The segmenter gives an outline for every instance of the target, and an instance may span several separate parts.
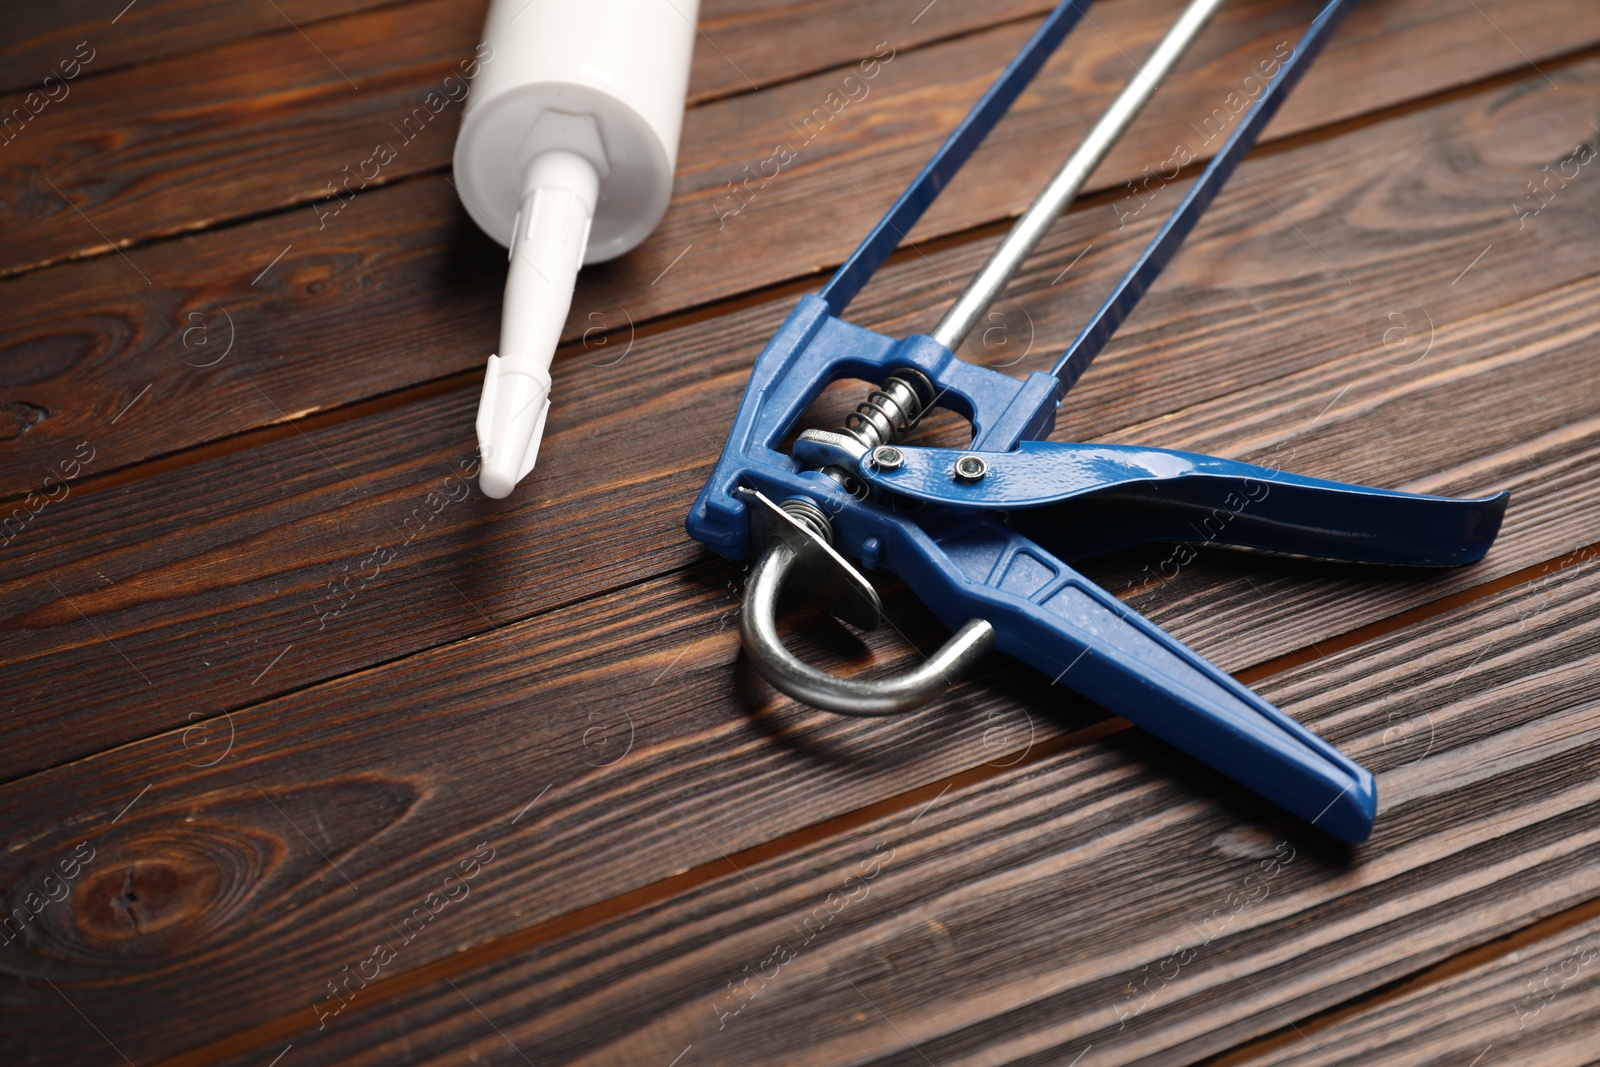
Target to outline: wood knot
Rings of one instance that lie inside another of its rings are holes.
[[[70,911],[59,923],[42,924],[39,934],[88,957],[166,956],[196,950],[233,925],[282,863],[284,850],[280,836],[228,822],[202,818],[175,823],[147,818],[118,839],[102,841],[100,855],[73,887]]]
[[[0,440],[14,440],[21,437],[49,415],[48,410],[42,406],[25,401],[12,401],[0,406]]]
[[[191,854],[173,853],[122,861],[91,873],[80,885],[74,900],[78,933],[89,947],[115,948],[135,939],[179,934],[185,928],[205,924],[227,876],[210,858]]]
[[[1472,140],[1482,158],[1493,166],[1517,170],[1535,170],[1546,164],[1553,166],[1570,155],[1583,143],[1593,144],[1596,138],[1592,122],[1600,104],[1592,87],[1572,85],[1561,91],[1531,77],[1526,84],[1513,87],[1495,100],[1480,127],[1473,131]]]
[[[0,924],[0,945],[22,945],[9,957],[0,951],[0,974],[27,963],[24,955],[99,964],[162,961],[206,953],[224,941],[236,944],[274,926],[287,911],[326,892],[346,893],[348,883],[334,862],[403,821],[417,804],[421,791],[409,781],[360,776],[278,789],[270,796],[258,788],[213,792],[202,801],[185,799],[180,808],[162,807],[153,797],[73,852],[67,844],[36,849],[24,870],[3,872],[16,888],[0,894],[0,916],[14,914],[10,928]]]

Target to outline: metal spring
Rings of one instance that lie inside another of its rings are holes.
[[[826,514],[813,502],[801,497],[795,497],[784,501],[779,505],[780,509],[810,529],[814,535],[825,543],[832,544],[833,536],[832,524]]]
[[[854,438],[869,450],[884,444],[892,444],[913,427],[933,400],[933,388],[928,379],[917,370],[903,369],[893,373],[846,418],[843,432]]]

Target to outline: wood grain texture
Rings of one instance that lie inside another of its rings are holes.
[[[601,346],[558,363],[550,449],[529,492],[492,504],[473,492],[427,519],[468,454],[475,386],[251,450],[248,464],[228,455],[104,493],[71,494],[34,515],[5,549],[16,560],[0,650],[10,681],[8,777],[209,716],[642,580],[702,558],[681,533],[682,514],[719,448],[753,355],[787,311],[787,299],[646,338],[619,357]],[[1568,136],[1571,119],[1540,92],[1516,86],[1249,164],[1185,253],[1064,409],[1060,437],[1125,440],[1262,458],[1311,474],[1442,491],[1518,490],[1506,539],[1484,571],[1396,578],[1355,568],[1239,565],[1217,552],[1211,579],[1140,588],[1134,603],[1185,634],[1215,640],[1206,616],[1227,612],[1229,638],[1204,649],[1239,668],[1308,643],[1293,627],[1311,601],[1352,627],[1390,609],[1392,596],[1414,604],[1591,541],[1582,464],[1594,444],[1588,283],[1561,281],[1584,276],[1600,186],[1576,184],[1520,235],[1502,192],[1522,171],[1470,153],[1487,115],[1526,131],[1554,112],[1546,140]],[[1123,230],[1124,243],[1083,259],[1077,288],[1049,284],[1105,226],[1081,212],[1060,228],[1008,299],[1040,327],[1025,370],[1063,341],[1160,216],[1150,211]],[[109,467],[121,436],[166,424],[162,411],[234,411],[256,421],[294,410],[243,362],[193,373],[179,394],[144,397],[113,425],[111,409],[84,438]],[[938,274],[971,269],[987,247],[961,247],[893,267],[863,296],[857,321],[896,332],[925,327],[945,300]],[[378,323],[352,319],[336,283],[310,273],[299,285],[328,301],[295,315],[307,340],[349,330],[350,343],[402,344],[406,290]],[[1155,550],[1099,565],[1096,573],[1114,589],[1128,589],[1168,554]],[[1395,312],[1433,321],[1433,338],[1385,348]],[[837,390],[818,419],[829,425],[857,398],[854,387]],[[1282,596],[1289,616],[1260,618],[1260,590]],[[978,339],[970,355],[1006,363],[1011,349]],[[73,732],[57,724],[88,703],[98,714]],[[1341,162],[1354,154],[1386,164],[1354,175]],[[1295,223],[1261,209],[1262,193],[1300,217]],[[1496,253],[1448,284],[1491,239]],[[381,255],[403,269],[405,234]],[[360,562],[405,544],[391,566]],[[1526,406],[1504,410],[1499,395],[1524,397]],[[1323,253],[1344,263],[1345,287]],[[414,185],[406,196],[449,195]],[[1516,299],[1504,316],[1482,310]],[[1306,204],[1307,180],[1324,199]]]
[[[1243,1050],[1220,1061],[1218,1066],[1382,1063],[1402,1067],[1451,1062],[1469,1063],[1477,1056],[1481,1067],[1523,1063],[1552,1067],[1582,1067],[1595,1061],[1595,1020],[1600,1017],[1600,985],[1593,974],[1600,951],[1600,929],[1590,915],[1560,934],[1546,937],[1449,976],[1421,983],[1369,1010],[1345,1014],[1324,1024],[1305,1023],[1303,1038],[1275,1041],[1259,1054]]]
[[[680,517],[719,447],[753,355],[815,268],[841,256],[1031,26],[1042,5],[708,4],[675,205],[656,241],[584,282],[556,372],[557,406],[541,470],[514,501],[490,504],[469,484],[477,367],[493,343],[501,253],[465,220],[443,175],[452,109],[394,175],[321,226],[306,190],[399,101],[410,106],[475,39],[482,4],[404,3],[259,34],[245,14],[145,3],[195,43],[184,53],[91,71],[0,156],[0,228],[59,181],[58,219],[0,243],[27,271],[0,283],[0,499],[66,480],[70,491],[2,520],[0,813],[0,1062],[266,1063],[292,1041],[294,1062],[674,1062],[859,1062],[1073,1062],[1166,1063],[1214,1054],[1360,997],[1600,894],[1596,583],[1600,275],[1592,267],[1600,194],[1589,165],[1526,199],[1600,120],[1600,22],[1592,4],[1397,0],[1364,5],[1187,250],[1063,411],[1060,436],[1193,447],[1323,475],[1440,492],[1514,491],[1503,539],[1482,566],[1441,575],[1362,569],[1211,549],[1163,581],[1164,545],[1094,562],[1090,574],[1231,670],[1251,667],[1264,692],[1379,772],[1384,815],[1370,847],[1341,852],[1185,758],[998,656],[924,712],[893,722],[843,720],[774,696],[738,655],[738,568],[683,539]],[[1081,128],[1176,9],[1169,0],[1115,0],[1078,36],[851,315],[890,333],[926,328],[993,242],[979,226],[1017,210],[1042,174],[1039,151]],[[1103,197],[1060,225],[965,354],[1019,372],[1046,365],[1184,188],[1178,182],[1151,200]],[[1149,170],[1242,75],[1239,63],[1298,30],[1315,5],[1244,0],[1227,14],[1096,187]],[[796,648],[834,669],[894,669],[944,637],[905,589],[886,583],[895,632],[860,640],[814,615],[794,618]],[[734,180],[882,41],[898,49],[877,80],[736,216],[716,206]],[[1282,841],[1296,850],[1242,915],[1216,913]],[[1496,595],[1398,630],[1395,613],[1498,579]],[[876,854],[870,894],[831,917],[827,901]],[[791,935],[805,950],[770,977],[733,991]],[[1215,926],[1195,959],[1168,974],[1176,940]],[[831,425],[859,388],[840,382],[812,415]],[[960,425],[933,419],[923,441],[956,443]],[[76,9],[28,25],[70,31]],[[378,942],[398,947],[366,987]],[[728,300],[781,282],[786,298]]]
[[[1185,1064],[1592,897],[1600,890],[1600,837],[1592,819],[1600,803],[1600,710],[1587,679],[1600,663],[1600,554],[1565,571],[1260,682],[1260,690],[1376,772],[1381,810],[1373,840],[1352,850],[1332,847],[1133,731],[1068,749],[1020,772],[953,790],[767,862],[751,862],[687,894],[394,997],[357,988],[339,1016],[280,1035],[309,1063],[435,1064],[507,1056],[507,1041],[537,1063],[602,1065],[666,1062],[692,1044],[693,1064],[1067,1063],[1090,1047],[1098,1064]],[[1505,1006],[1525,994],[1503,968],[1501,982],[1464,979],[1474,1002],[1452,1004],[1454,981],[1396,1029],[1368,1019],[1352,1046],[1323,1030],[1282,1062],[1431,1063],[1463,1063],[1516,1021]],[[1536,1018],[1572,1051],[1588,995],[1578,991]],[[1475,1045],[1459,1060],[1437,1058],[1451,1048],[1408,1041],[1410,1028],[1469,1033]],[[1510,1052],[1493,1063],[1559,1062]],[[477,906],[504,906],[497,886]]]
[[[493,346],[502,255],[469,224],[440,177],[425,198],[398,188],[367,188],[330,219],[308,201],[365,156],[473,44],[474,25],[452,37],[428,24],[434,7],[411,5],[329,22],[323,30],[342,67],[369,87],[356,93],[319,58],[261,37],[183,61],[184,71],[146,67],[84,84],[63,119],[18,142],[0,177],[5,248],[18,255],[34,241],[67,243],[23,260],[81,253],[106,242],[192,229],[292,205],[298,209],[198,237],[143,246],[0,284],[6,303],[25,312],[0,332],[8,369],[0,380],[0,432],[16,441],[0,461],[0,495],[24,494],[92,429],[150,386],[154,399],[196,389],[194,371],[236,340],[231,365],[256,367],[254,379],[290,413],[329,409],[478,366]],[[647,246],[609,266],[584,272],[567,335],[591,337],[802,274],[843,257],[1029,29],[1020,23],[903,54],[882,69],[865,101],[848,107],[735,217],[728,188],[837,85],[839,70],[691,110],[686,125],[674,206]],[[917,230],[914,239],[958,231],[1020,210],[1040,178],[1039,144],[1067,144],[1125,77],[1113,40],[1135,56],[1170,19],[1169,0],[1109,4],[1096,32],[1076,36]],[[1272,127],[1277,137],[1452,86],[1521,63],[1475,49],[1467,60],[1443,45],[1481,29],[1455,12],[1426,21],[1443,0],[1409,0],[1361,7]],[[1249,68],[1304,20],[1295,5],[1256,3],[1231,8],[1094,182],[1105,189],[1162,164],[1179,138],[1202,140],[1191,131]],[[160,437],[116,452],[115,466],[159,456],[273,421],[233,395],[182,420],[160,420]],[[1548,12],[1522,27],[1526,4],[1494,12],[1537,55],[1568,48],[1597,13],[1583,5],[1554,37]],[[457,110],[452,104],[384,170],[387,179],[445,165]],[[142,123],[120,135],[118,171],[102,175],[103,129],[133,104]],[[378,344],[337,328],[306,335],[299,318],[331,313],[381,332]],[[262,76],[289,86],[263,102],[253,87]],[[195,113],[194,78],[211,87],[201,113]],[[402,239],[412,254],[397,262],[382,255]],[[1509,195],[1526,195],[1521,174],[1506,174]],[[1386,73],[1353,79],[1356,62]]]
[[[859,2],[855,0],[759,0],[753,4],[735,0],[702,0],[698,22],[701,38],[693,59],[690,100],[696,102],[763,89],[832,67],[847,67],[873,52],[878,43],[892,41],[896,49],[912,49],[931,42],[967,35],[1002,23],[1048,12],[1055,6],[1048,0],[1002,0],[981,4],[931,4],[919,11],[912,5]]]
[[[712,563],[649,579],[665,564],[640,545],[659,544],[686,564],[699,557],[630,508],[632,492],[620,495],[614,517],[590,514],[556,564],[485,540],[462,502],[354,604],[392,603],[380,616],[352,609],[318,643],[301,597],[284,596],[282,577],[244,584],[253,602],[234,622],[190,616],[159,640],[192,649],[195,634],[211,634],[204,656],[232,641],[252,652],[249,671],[152,676],[163,699],[156,712],[116,652],[157,665],[137,635],[106,629],[114,651],[54,599],[29,612],[36,624],[73,625],[83,643],[53,659],[58,681],[71,672],[130,695],[90,691],[97,721],[75,720],[77,733],[117,714],[145,729],[167,715],[167,733],[20,780],[0,792],[17,825],[40,828],[0,858],[0,884],[28,886],[87,835],[109,862],[71,908],[47,913],[0,965],[17,978],[2,995],[25,1007],[15,1041],[60,1041],[61,1024],[32,980],[46,975],[142,1060],[220,1038],[224,1033],[308,1010],[346,964],[354,966],[450,869],[486,839],[507,860],[494,872],[498,907],[476,911],[455,933],[410,945],[407,970],[1007,754],[993,752],[994,737],[1042,736],[1096,719],[1093,711],[1002,661],[917,716],[886,722],[847,721],[776,698],[739,665],[734,625],[738,568]],[[1306,645],[1599,539],[1590,470],[1600,446],[1580,368],[1593,358],[1595,281],[1576,284],[1496,315],[1506,331],[1390,383],[1308,428],[1325,394],[1309,394],[1284,420],[1284,439],[1307,453],[1337,453],[1341,474],[1369,479],[1368,465],[1439,489],[1510,486],[1521,503],[1486,564],[1426,577],[1209,553],[1144,601],[1133,599],[1201,650],[1231,668]],[[280,533],[236,536],[203,556],[214,570],[131,580],[148,598],[138,609],[160,615],[192,610],[168,583],[240,588],[234,561],[247,551],[281,552],[291,568],[316,548]],[[1506,420],[1507,441],[1484,432],[1472,395],[1564,383],[1530,421]],[[305,686],[306,666],[344,677],[216,717],[202,704],[209,683],[224,700],[251,702],[249,673]],[[135,889],[144,906],[168,914],[149,934],[121,927],[114,953],[102,949],[123,906],[110,890],[150,869],[154,885]],[[310,452],[269,457],[291,497],[345,491]],[[837,666],[843,660],[901,666],[915,657],[895,637],[873,638],[871,656],[837,637],[804,647]],[[485,583],[485,563],[497,552],[520,552],[563,582],[523,587]],[[1424,410],[1441,437],[1477,447],[1449,457],[1387,446]],[[225,484],[195,510],[259,523],[259,513]],[[217,841],[203,856],[171,860],[180,818]],[[893,613],[901,630],[926,648],[939,638],[925,616],[901,604]],[[514,626],[503,597],[571,598]],[[616,593],[578,603],[580,565],[589,588],[647,578]],[[342,519],[319,519],[307,526],[328,543],[351,537]],[[1089,572],[1113,587],[1139,560]],[[171,1018],[153,1008],[181,994],[194,1010]],[[443,628],[476,635],[438,649]],[[392,502],[420,495],[410,482],[389,491]],[[514,822],[522,807],[537,798],[537,821]],[[1334,727],[1328,734],[1361,757],[1367,753]],[[85,613],[96,609],[92,593],[73,597]],[[369,551],[363,542],[345,549],[353,563]]]
[[[0,91],[33,89],[82,43],[87,42],[97,54],[84,71],[91,76],[178,53],[197,52],[246,37],[270,33],[309,29],[321,20],[396,2],[392,0],[276,0],[271,4],[220,4],[197,0],[137,0],[133,3],[109,4],[86,0],[56,0],[48,4],[12,5],[8,8],[6,46],[0,54]],[[314,41],[318,33],[313,29],[308,38]]]
[[[682,796],[673,768],[689,763],[726,799],[737,797],[754,838],[766,812],[804,821],[837,782],[882,778],[890,791],[914,786],[927,771],[1005,754],[985,748],[982,718],[921,739],[880,727],[877,743],[846,742],[855,725],[818,713],[759,714],[770,698],[753,679],[734,676],[738,640],[724,568],[664,579],[548,617],[545,624],[487,635],[450,654],[425,654],[416,673],[388,670],[356,676],[182,735],[175,732],[17,783],[0,803],[33,832],[24,847],[6,852],[0,885],[31,886],[56,863],[53,833],[93,837],[98,881],[80,883],[72,908],[50,909],[3,953],[7,1054],[93,1047],[53,1017],[29,1024],[43,976],[55,982],[131,1056],[145,1062],[306,1006],[375,933],[400,920],[460,861],[486,840],[505,855],[489,868],[495,884],[527,886],[528,896],[509,909],[472,912],[472,925],[438,926],[407,952],[406,967],[452,954],[458,947],[638,885],[637,859],[659,873],[703,859],[704,842],[687,822],[644,826],[664,787]],[[815,773],[760,782],[749,774],[765,751],[811,766]],[[140,989],[101,984],[129,967],[141,973]],[[191,1010],[178,1014],[158,1010],[180,994]],[[61,812],[60,789],[72,781],[72,814]],[[125,916],[128,877],[141,906]],[[101,1002],[89,985],[116,992],[117,1003]],[[537,853],[510,847],[538,835]]]
[[[895,5],[823,0],[746,3],[741,0],[701,0],[698,24],[704,46],[696,51],[691,77],[691,102],[744,92],[859,59],[861,43],[877,41],[892,31],[907,47],[963,34],[1051,9],[1050,0],[1014,0],[985,4],[934,4],[909,16]],[[32,88],[81,42],[90,41],[98,53],[90,68],[94,75],[180,53],[195,53],[253,36],[306,30],[320,21],[383,6],[403,5],[417,0],[351,0],[314,4],[301,0],[276,0],[274,5],[201,3],[196,0],[141,0],[119,13],[85,0],[62,0],[18,9],[10,19],[6,51],[0,55],[0,92]],[[432,16],[440,26],[482,26],[486,5],[482,0],[449,7]]]

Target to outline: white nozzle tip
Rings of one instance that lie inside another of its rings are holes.
[[[488,498],[501,499],[509,496],[517,483],[531,471],[536,461],[549,410],[549,378],[541,370],[531,373],[509,369],[500,357],[491,355],[487,367],[476,427],[480,454],[480,489]]]
[[[513,472],[494,469],[485,464],[480,473],[480,488],[484,495],[492,499],[503,499],[510,495],[516,484],[516,479]]]

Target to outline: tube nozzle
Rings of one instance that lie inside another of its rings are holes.
[[[543,152],[530,163],[525,175],[522,200],[511,242],[499,351],[489,357],[476,425],[481,463],[480,488],[489,498],[504,498],[534,467],[549,408],[550,365],[569,311],[577,273],[582,264],[598,192],[599,177],[592,162],[579,154],[560,149]]]

